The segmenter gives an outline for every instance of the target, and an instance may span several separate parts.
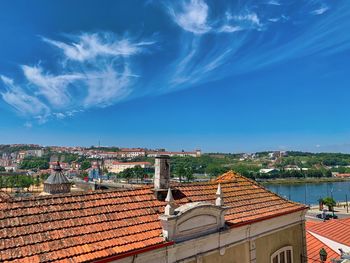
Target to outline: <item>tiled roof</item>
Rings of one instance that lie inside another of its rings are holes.
[[[343,244],[347,246],[350,246],[350,218],[346,218],[344,219],[340,219],[328,220],[328,221],[317,224],[311,225],[313,226],[308,227],[308,230],[314,233],[325,237],[339,243]]]
[[[348,173],[338,173],[340,174],[335,174],[336,177],[350,177],[350,174]]]
[[[233,172],[235,171],[229,171],[219,176],[214,180],[217,182],[221,182],[226,181],[235,180],[236,176],[240,174]]]
[[[3,203],[0,198],[0,261],[33,262],[89,262],[101,259],[135,253],[143,249],[151,249],[155,246],[162,246],[172,244],[163,240],[159,217],[164,211],[165,203],[156,199],[152,190],[149,186],[148,188],[123,191],[102,191],[13,199]],[[230,180],[220,182],[224,197],[225,205],[230,207],[225,218],[228,224],[232,227],[286,214],[305,209],[305,206],[286,200],[266,190],[254,182],[236,174]],[[215,202],[217,186],[217,182],[187,184],[175,186],[178,191],[174,191],[174,197],[177,204],[184,204],[189,202],[204,201]]]
[[[308,232],[306,232],[306,236],[307,250],[308,263],[319,262],[320,262],[320,257],[319,252],[323,247],[326,251],[328,255],[327,256],[327,261],[324,263],[330,263],[331,259],[335,259],[340,257],[339,254],[338,254],[325,244]]]

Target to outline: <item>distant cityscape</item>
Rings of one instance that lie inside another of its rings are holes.
[[[16,174],[27,175],[34,177],[39,176],[46,178],[58,161],[65,174],[71,178],[78,178],[92,181],[106,179],[133,177],[132,172],[137,168],[142,168],[142,172],[139,172],[139,176],[147,180],[151,179],[154,169],[154,157],[164,155],[169,156],[172,160],[172,169],[174,180],[186,179],[188,181],[206,181],[227,171],[234,170],[248,177],[258,180],[265,180],[283,178],[315,178],[328,177],[345,178],[350,177],[350,155],[334,153],[310,153],[287,151],[272,151],[252,153],[204,153],[199,149],[188,151],[183,150],[177,151],[168,151],[164,149],[130,148],[96,146],[84,147],[45,146],[34,144],[13,144],[9,145],[0,145],[0,174],[11,176]],[[181,178],[184,173],[186,178]]]
[[[238,260],[233,262],[258,262],[255,257],[264,258],[262,262],[293,263],[317,262],[320,255],[331,260],[326,262],[345,263],[350,256],[348,239],[336,236],[335,241],[328,239],[340,233],[350,233],[348,202],[336,202],[331,195],[318,200],[311,208],[305,204],[293,202],[288,198],[269,191],[260,183],[268,182],[276,183],[279,179],[289,184],[295,180],[319,182],[324,179],[334,182],[342,182],[346,186],[350,159],[350,155],[333,153],[320,154],[280,151],[232,154],[216,153],[203,153],[199,150],[174,152],[163,149],[104,147],[46,147],[30,144],[0,145],[1,156],[0,189],[0,208],[3,212],[6,245],[0,259],[27,262],[45,262],[60,259],[78,262],[131,262],[137,256],[141,262],[154,262],[155,257],[161,262],[184,262],[173,259],[192,259],[188,262],[215,262],[221,259],[232,259],[230,255],[234,254]],[[205,242],[206,254],[194,249],[196,242]],[[231,246],[218,247],[216,240],[222,240]],[[37,245],[37,250],[29,249],[34,241]],[[16,253],[19,245],[24,250],[20,253]],[[58,244],[53,247],[48,246],[53,242]],[[336,253],[335,248],[345,249]],[[254,232],[250,232],[253,225]],[[28,233],[36,237],[31,238]]]

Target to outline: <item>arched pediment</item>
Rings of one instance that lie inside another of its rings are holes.
[[[220,206],[216,206],[210,203],[206,202],[195,202],[186,204],[175,209],[174,215],[162,215],[160,219],[162,223],[164,237],[168,240],[178,241],[182,241],[194,238],[216,232],[223,228],[225,225],[225,221],[224,216],[226,208]]]

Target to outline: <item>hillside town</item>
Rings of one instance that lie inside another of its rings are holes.
[[[0,163],[0,206],[3,211],[3,226],[6,230],[1,237],[2,247],[1,260],[7,262],[98,262],[128,262],[136,257],[138,262],[152,262],[155,257],[160,262],[199,262],[227,262],[233,253],[241,254],[234,262],[328,262],[337,263],[350,261],[350,244],[345,236],[350,236],[350,216],[348,203],[325,194],[324,198],[307,205],[307,199],[301,204],[290,201],[291,196],[278,195],[265,189],[259,182],[291,182],[295,180],[312,180],[311,184],[325,179],[340,183],[348,178],[350,155],[342,154],[316,154],[282,151],[232,154],[222,153],[204,153],[200,150],[175,152],[158,149],[107,147],[72,147],[44,146],[28,144],[0,145],[1,156]],[[71,226],[62,226],[58,239],[54,237],[44,239],[40,235],[47,235],[56,229],[48,226],[41,230],[35,252],[24,252],[34,245],[27,237],[29,229],[36,229],[46,224],[33,207],[43,208],[43,203],[58,200],[70,200],[63,206],[57,204],[45,212],[51,225],[59,224],[73,208],[68,208],[70,203],[77,207],[84,207],[95,200],[103,200],[109,195],[109,203],[100,201],[89,208],[84,208],[74,218],[89,225],[91,229],[111,228],[109,238],[96,237],[93,233],[80,230],[80,223],[72,219]],[[138,214],[143,218],[137,231],[130,224]],[[16,231],[16,237],[27,241],[13,246],[14,238],[9,231]],[[104,211],[105,216],[109,215],[109,220],[99,220],[97,211]],[[22,220],[35,219],[18,224],[9,223],[16,218]],[[61,240],[70,240],[70,248],[58,244]],[[86,222],[85,213],[99,223]],[[89,241],[82,243],[79,237],[84,233]],[[124,212],[120,212],[113,202],[123,206]],[[55,244],[56,249],[43,250],[44,246],[51,246]],[[197,241],[208,245],[195,248]],[[74,230],[76,234],[66,236],[65,232]],[[245,235],[250,228],[256,229]],[[115,222],[113,228],[108,221]],[[216,218],[213,226],[211,218]],[[28,212],[19,212],[26,208]],[[200,223],[200,228],[193,227]],[[52,213],[58,216],[55,220]]]

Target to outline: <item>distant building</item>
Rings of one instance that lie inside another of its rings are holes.
[[[101,168],[99,162],[94,162],[91,168],[88,169],[88,177],[89,181],[102,180],[102,177],[103,173]]]
[[[138,148],[122,148],[118,153],[120,157],[125,158],[130,158],[141,157],[146,156],[146,151],[144,149]]]
[[[19,169],[18,168],[17,164],[12,164],[4,167],[6,172],[15,172]]]
[[[60,167],[64,170],[70,169],[71,168],[69,163],[64,162],[60,162]],[[49,163],[49,168],[52,169],[57,165],[57,161],[54,161]]]
[[[332,173],[333,176],[339,178],[350,178],[350,173]]]
[[[278,169],[274,168],[262,168],[264,169],[260,169],[259,172],[260,173],[265,174],[269,174],[278,173],[279,171]]]
[[[198,149],[192,152],[181,151],[181,152],[163,151],[148,151],[147,154],[148,157],[155,157],[159,155],[167,155],[171,157],[184,157],[188,156],[195,157],[200,157],[201,155],[201,150]]]
[[[26,153],[26,157],[42,157],[44,154],[44,150],[42,149],[37,149],[33,150],[27,150]]]
[[[289,165],[285,167],[284,170],[289,171],[307,171],[310,169],[306,168],[302,168],[296,165]]]
[[[34,149],[36,150],[32,150],[20,151],[18,154],[18,159],[22,159],[21,160],[27,157],[42,157],[44,154],[44,150],[42,149]]]
[[[120,162],[116,161],[114,162],[113,162],[111,167],[109,171],[109,172],[118,173],[123,171],[128,168],[133,168],[136,166],[140,166],[143,168],[148,168],[152,167],[152,164],[148,162]]]

